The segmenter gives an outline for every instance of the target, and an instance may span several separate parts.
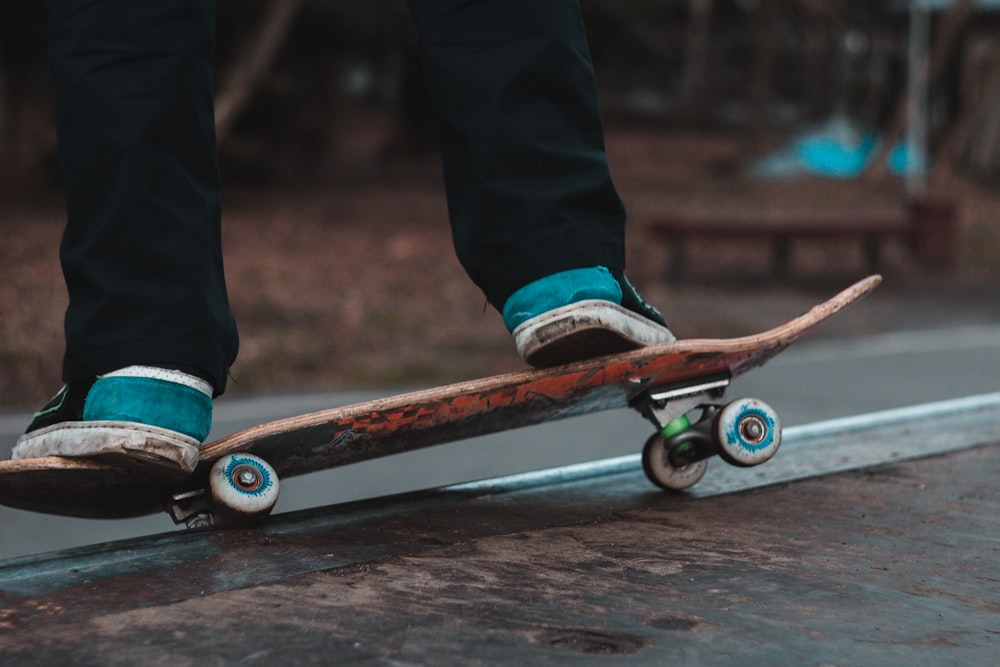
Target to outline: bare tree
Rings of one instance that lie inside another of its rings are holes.
[[[6,79],[4,62],[0,58],[0,157],[7,151],[9,139],[8,130],[9,120],[10,114],[9,110],[10,102]]]
[[[684,49],[684,70],[682,75],[681,96],[683,106],[688,109],[695,107],[705,93],[709,71],[709,55],[712,9],[712,0],[688,0],[689,18],[688,27],[686,31]]]
[[[258,27],[246,41],[241,54],[233,60],[233,65],[222,84],[216,100],[216,128],[218,144],[224,143],[236,118],[246,105],[262,78],[266,75],[303,4],[303,0],[276,0],[268,5],[269,9],[263,16]]]
[[[934,170],[934,176],[949,176],[955,165],[963,160],[974,170],[982,174],[995,173],[1000,169],[1000,115],[996,111],[1000,106],[1000,45],[992,38],[975,40],[968,50],[970,54],[963,63],[964,80],[960,86],[961,101],[959,115],[942,143]]]
[[[922,78],[925,86],[929,88],[934,86],[945,69],[948,59],[953,53],[963,28],[974,13],[974,4],[972,0],[959,0],[942,15],[936,34],[925,62],[916,64],[919,69],[918,76]],[[884,135],[884,140],[865,170],[869,178],[884,176],[886,172],[886,158],[890,150],[898,143],[906,128],[908,91],[904,90],[898,97]]]
[[[750,80],[750,95],[753,105],[754,120],[753,127],[758,132],[766,129],[769,124],[770,111],[773,103],[773,84],[772,75],[777,54],[778,28],[778,9],[776,0],[760,0],[756,12],[755,53]]]

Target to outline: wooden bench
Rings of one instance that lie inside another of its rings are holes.
[[[692,217],[679,216],[649,220],[645,226],[653,237],[667,243],[671,249],[668,276],[672,282],[682,282],[688,270],[687,245],[693,241],[722,242],[767,242],[771,247],[772,268],[779,277],[789,277],[792,243],[796,240],[859,241],[863,244],[865,261],[870,272],[878,272],[881,246],[888,241],[900,241],[908,245],[916,258],[926,267],[937,269],[950,267],[954,260],[956,245],[956,218],[954,205],[946,200],[911,200],[899,212],[866,213],[752,214]]]

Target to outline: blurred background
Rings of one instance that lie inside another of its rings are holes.
[[[868,308],[834,322],[819,334],[830,337],[1000,321],[1000,217],[1000,2],[993,0],[870,0],[582,0],[605,114],[612,171],[630,213],[629,266],[631,276],[682,337],[748,334],[786,320],[877,266],[888,278]],[[217,117],[224,185],[224,239],[231,300],[241,326],[242,347],[228,395],[419,386],[484,375],[521,367],[502,322],[463,273],[452,253],[432,112],[424,93],[415,33],[404,0],[218,0]],[[41,406],[59,384],[65,293],[56,256],[63,218],[43,3],[8,3],[0,13],[0,370],[0,412]],[[730,224],[735,221],[757,233],[692,235],[681,257],[658,226]],[[835,228],[848,220],[863,228],[827,237],[797,233],[814,226]],[[932,202],[939,213],[928,228],[912,216],[913,202]],[[896,228],[871,251],[863,229]],[[790,247],[776,249],[774,224],[793,234]]]

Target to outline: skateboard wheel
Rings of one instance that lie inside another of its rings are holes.
[[[644,473],[652,483],[662,489],[672,491],[681,491],[691,487],[699,481],[705,473],[707,463],[704,459],[681,467],[673,466],[669,459],[664,436],[660,433],[655,433],[646,441],[642,455],[642,464]]]
[[[277,474],[269,464],[259,457],[247,454],[230,454],[219,459],[213,466],[210,473],[209,483],[213,511],[218,522],[225,525],[248,525],[260,522],[269,514],[277,501],[279,490],[279,483]]]
[[[773,408],[762,401],[752,398],[735,400],[722,408],[716,416],[713,425],[713,437],[718,448],[719,456],[729,463],[737,466],[746,467],[753,466],[766,462],[777,452],[781,441],[781,425],[777,414]]]

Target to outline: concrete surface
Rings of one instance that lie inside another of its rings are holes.
[[[504,664],[905,665],[993,664],[1000,648],[1000,487],[1000,393],[790,428],[779,458],[750,472],[714,464],[695,494],[682,496],[651,491],[633,456],[430,491],[287,514],[258,529],[167,534],[8,561],[0,566],[0,661],[4,664],[248,664],[481,665]]]

